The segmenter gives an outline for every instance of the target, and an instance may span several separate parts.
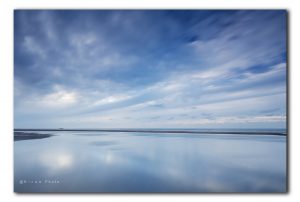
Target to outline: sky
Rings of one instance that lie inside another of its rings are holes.
[[[177,10],[68,10],[16,10],[14,14],[14,128],[199,128],[286,128],[286,10]]]

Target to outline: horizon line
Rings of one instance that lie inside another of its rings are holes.
[[[240,134],[249,135],[259,135],[257,134],[266,135],[271,135],[286,136],[287,134],[283,132],[263,131],[235,131],[238,130],[244,130],[242,129],[235,129],[234,131],[230,131],[230,129],[219,129],[225,131],[210,131],[213,130],[217,130],[215,129],[202,129],[202,131],[198,131],[201,129],[184,129],[178,130],[181,128],[173,129],[161,129],[163,128],[157,129],[152,128],[145,129],[147,128],[141,129],[136,128],[126,129],[69,129],[59,128],[57,129],[14,129],[14,132],[21,131],[50,131],[57,132],[61,131],[72,132],[70,131],[79,132],[140,132],[145,133],[149,132],[154,133],[181,133],[202,134],[235,134],[242,135]],[[268,130],[266,129],[260,129],[263,130]]]

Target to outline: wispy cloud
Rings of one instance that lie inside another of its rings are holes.
[[[279,11],[114,11],[27,11],[17,10],[15,16],[15,127],[172,127],[285,127],[286,115],[286,11]]]

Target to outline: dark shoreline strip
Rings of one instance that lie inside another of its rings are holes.
[[[16,132],[15,130],[14,135],[14,141],[28,140],[37,139],[49,138],[50,137],[54,135],[48,134],[44,134],[34,133],[20,132]]]
[[[53,131],[80,132],[132,132],[151,133],[182,133],[201,134],[226,134],[245,135],[269,135],[286,136],[286,134],[285,133],[277,132],[270,132],[266,131],[266,132],[263,131],[259,132],[235,131],[200,131],[180,130],[142,130],[127,129],[129,130],[123,129],[74,129],[14,129],[14,131]]]

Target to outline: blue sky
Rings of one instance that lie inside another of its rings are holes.
[[[259,11],[183,11],[150,11],[124,11],[120,10],[110,11],[63,11],[16,10],[14,18],[14,118],[15,128],[124,128],[128,127],[149,128],[284,128],[286,123],[286,11],[279,10]]]

